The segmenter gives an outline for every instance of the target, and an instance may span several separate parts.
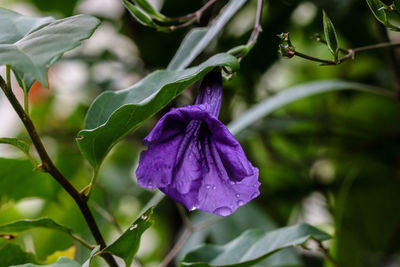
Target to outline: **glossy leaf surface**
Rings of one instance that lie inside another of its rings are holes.
[[[121,257],[125,262],[127,266],[131,266],[132,261],[138,250],[140,245],[141,236],[152,224],[152,220],[153,208],[150,208],[137,219],[117,240],[103,250],[101,252],[106,252]]]
[[[30,75],[30,81],[34,78],[47,87],[47,70],[63,53],[72,49],[79,45],[81,41],[90,37],[99,24],[99,20],[91,16],[85,15],[79,15],[54,21],[50,18],[40,19],[24,18],[20,14],[4,9],[0,9],[0,21],[8,21],[7,28],[0,26],[0,65],[11,65],[12,69],[19,74],[20,79],[24,79],[24,75]],[[12,26],[17,29],[21,28],[23,31],[16,33],[9,33]]]
[[[250,267],[276,252],[284,248],[305,244],[310,238],[320,242],[330,239],[331,236],[307,224],[299,224],[268,232],[263,230],[248,230],[232,241],[224,245],[204,245],[188,253],[182,261],[180,266],[196,266],[200,267],[219,266],[238,266],[243,267],[248,266]]]
[[[127,89],[116,92],[105,92],[96,99],[90,108],[87,115],[85,123],[85,129],[78,134],[80,137],[77,141],[82,153],[94,168],[98,168],[106,155],[116,142],[147,119],[159,111],[164,107],[190,85],[201,79],[205,75],[214,68],[220,66],[227,66],[233,69],[238,69],[239,65],[237,59],[227,54],[217,54],[198,66],[183,70],[177,71],[160,70],[152,73],[139,82]]]

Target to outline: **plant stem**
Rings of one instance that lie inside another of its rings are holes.
[[[160,265],[160,267],[165,267],[174,259],[176,255],[180,250],[191,235],[193,232],[194,231],[188,228],[185,228],[184,232],[181,237],[164,259]]]
[[[183,233],[180,238],[160,264],[160,267],[166,267],[173,260],[185,243],[189,238],[191,234],[204,228],[222,219],[220,218],[222,217],[214,217],[203,222],[193,225],[191,224],[189,219],[182,205],[178,204],[177,205],[178,211],[181,216],[183,224],[185,228],[184,232]]]
[[[90,197],[93,190],[93,188],[96,183],[98,175],[98,170],[99,172],[98,168],[96,168],[93,173],[93,175],[89,184],[85,189],[81,191],[84,195],[85,193],[84,191],[88,190],[87,194],[86,195],[86,199],[87,201]]]
[[[12,90],[11,85],[11,69],[10,65],[6,65],[6,85],[7,91],[11,91]]]
[[[172,18],[172,20],[176,20],[180,21],[190,19],[195,18],[196,21],[201,15],[204,11],[205,11],[216,2],[219,0],[210,0],[203,6],[198,10],[192,13],[188,14],[187,15],[174,18]]]
[[[51,175],[67,192],[71,196],[78,206],[96,242],[102,248],[107,247],[94,218],[87,204],[86,200],[76,189],[63,175],[57,168],[49,156],[37,132],[33,123],[16,98],[11,89],[11,83],[9,77],[9,71],[7,71],[7,84],[0,75],[0,86],[6,96],[23,123],[38,153],[41,160],[41,164],[40,168]],[[118,266],[114,258],[109,254],[104,254],[103,257],[110,266]]]
[[[296,56],[309,60],[325,64],[326,65],[336,65],[336,63],[332,60],[327,60],[314,57],[308,55],[295,51],[294,50],[293,55]]]
[[[248,46],[253,46],[256,42],[260,33],[262,32],[261,21],[262,17],[263,3],[264,0],[258,0],[257,5],[257,10],[255,24],[251,35],[250,38],[247,43]]]
[[[335,267],[339,267],[339,265],[337,261],[332,256],[329,252],[323,245],[321,242],[318,242],[319,248],[322,253],[327,260]]]
[[[24,108],[25,112],[29,115],[29,95],[28,91],[24,91]]]
[[[307,55],[297,51],[289,51],[295,56],[297,56],[308,60],[317,62],[322,63],[325,65],[337,65],[349,59],[353,59],[354,58],[356,53],[371,50],[388,47],[396,47],[400,46],[400,42],[384,42],[386,43],[381,43],[373,45],[370,45],[346,50],[340,49],[347,52],[343,57],[339,58],[337,62],[336,62],[332,60],[328,60],[322,59]]]

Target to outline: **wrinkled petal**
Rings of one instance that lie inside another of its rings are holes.
[[[141,153],[139,164],[136,174],[139,186],[153,189],[169,186],[174,188],[184,195],[189,192],[191,185],[191,181],[201,178],[201,154],[198,150],[197,139],[195,135],[198,131],[199,125],[192,127],[191,121],[196,119],[200,122],[207,112],[208,105],[200,105],[196,106],[190,106],[177,109],[173,109],[162,117],[158,123],[144,140],[143,143],[148,146],[148,150]]]
[[[240,181],[231,178],[226,165],[222,160],[221,155],[212,137],[208,137],[203,140],[204,154],[206,158],[205,162],[207,162],[207,171],[203,173],[204,176],[202,185],[199,190],[197,207],[201,210],[223,216],[227,216],[234,212],[239,207],[245,204],[259,195],[258,169],[253,167],[247,160],[245,156],[241,161],[247,161],[250,168],[248,176],[242,177]],[[233,147],[234,151],[226,150],[227,153],[236,153],[237,147]],[[238,147],[242,150],[240,146]]]
[[[239,143],[219,120],[211,114],[209,105],[200,104],[173,109],[164,116],[146,138],[144,142],[148,146],[148,150],[142,153],[137,173],[138,185],[149,188],[158,188],[175,200],[183,204],[190,210],[197,209],[223,216],[228,216],[238,208],[259,195],[258,169],[253,167],[246,157]]]
[[[177,154],[177,150],[180,143],[183,138],[183,135],[176,135],[175,137],[171,138],[166,142],[160,142],[154,145],[149,146],[148,150],[142,152],[140,156],[140,162],[138,167],[136,171],[137,180],[139,186],[152,189],[164,187],[170,184],[172,180],[173,169],[176,161],[175,156]]]

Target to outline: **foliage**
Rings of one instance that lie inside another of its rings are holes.
[[[395,266],[399,264],[400,214],[396,212],[400,197],[399,163],[400,159],[400,61],[398,53],[400,1],[360,0],[261,1],[231,0],[189,1],[179,0],[152,1],[142,0],[113,1],[108,7],[100,0],[95,4],[88,0],[61,1],[39,0],[4,0],[0,5],[0,107],[1,111],[0,144],[0,266],[114,266],[123,262],[127,266],[329,266]],[[159,191],[155,192],[138,187],[135,173],[143,146],[142,142],[160,118],[172,108],[192,105],[200,84],[205,75],[216,69],[224,75],[223,94],[219,118],[239,141],[248,159],[259,170],[260,196],[225,218],[198,211],[187,211]]]

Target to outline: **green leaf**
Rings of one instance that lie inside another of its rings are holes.
[[[376,19],[388,28],[395,31],[399,31],[400,29],[399,27],[395,26],[389,22],[388,18],[387,13],[386,14],[388,8],[382,1],[378,0],[366,0],[369,7]]]
[[[126,266],[130,266],[139,248],[140,244],[140,240],[142,235],[152,224],[152,220],[153,208],[151,208],[143,214],[113,243],[102,250],[102,253],[110,253],[117,256],[122,258],[125,262]]]
[[[163,15],[153,8],[153,6],[146,0],[133,0],[133,2],[145,12],[149,15],[152,16],[160,21],[165,22],[171,21],[168,18]]]
[[[228,127],[232,134],[236,135],[254,123],[278,109],[284,106],[303,98],[317,94],[340,90],[355,90],[381,94],[387,96],[393,96],[392,92],[380,88],[362,84],[337,80],[329,80],[325,81],[308,83],[289,88],[275,95],[270,97],[255,105],[229,124]]]
[[[97,246],[92,250],[88,259],[82,266],[83,267],[90,267],[91,262],[93,258],[100,250],[100,246],[101,245]]]
[[[11,34],[11,37],[7,37],[10,29],[4,29],[0,27],[0,37],[2,41],[0,44],[0,65],[11,65],[12,69],[19,74],[20,78],[23,79],[23,74],[28,74],[47,87],[47,70],[63,53],[72,49],[79,45],[81,41],[90,37],[99,24],[99,20],[91,16],[85,15],[79,15],[51,22],[46,24],[41,20],[41,27],[29,28],[31,31],[23,31],[23,34]],[[4,9],[0,9],[0,21],[11,20],[13,28],[26,28],[27,19],[20,21],[21,15]]]
[[[79,132],[78,144],[82,153],[96,170],[108,152],[120,139],[164,107],[173,99],[181,93],[185,88],[199,80],[210,71],[217,66],[227,66],[234,70],[238,69],[239,64],[236,58],[226,54],[217,54],[198,66],[183,70],[177,71],[160,70],[154,72],[139,82],[128,89],[117,92],[105,92],[96,99],[90,108],[87,115],[85,123],[85,129]]]
[[[221,14],[210,27],[206,28],[200,28],[194,29],[187,34],[167,68],[169,70],[181,70],[185,68],[190,65],[193,60],[201,53],[216,36],[222,29],[225,25],[231,18],[246,2],[246,0],[230,0],[224,10]]]
[[[36,80],[31,74],[27,73],[20,73],[14,70],[13,71],[13,72],[18,83],[23,90],[26,95],[32,87],[34,83]]]
[[[197,266],[201,267],[216,266],[238,266],[243,267],[248,266],[252,266],[257,263],[276,252],[284,248],[301,245],[305,244],[310,238],[320,242],[331,239],[331,236],[326,233],[319,230],[308,224],[299,224],[297,225],[282,228],[269,232],[257,229],[249,230],[230,242],[224,245],[204,245],[188,253],[181,262],[180,266]]]
[[[16,138],[0,138],[0,144],[8,144],[16,147],[26,154],[27,153],[29,153],[29,144],[24,141],[20,140]]]
[[[369,7],[376,18],[379,21],[383,24],[386,25],[388,22],[387,16],[385,11],[386,7],[386,5],[382,2],[379,0],[366,0]]]
[[[82,267],[80,264],[72,259],[65,257],[60,257],[57,262],[52,264],[46,265],[39,265],[28,263],[29,264],[17,265],[12,265],[15,267],[40,267],[44,266],[51,267]]]
[[[168,28],[157,25],[148,14],[136,6],[131,3],[127,0],[123,0],[123,3],[133,17],[139,22],[143,25],[162,31],[169,31]]]
[[[14,159],[0,158],[0,199],[5,201],[9,199],[18,200],[26,197],[30,197],[34,196],[46,198],[52,198],[55,192],[56,182],[52,180],[48,174],[34,171],[32,165],[29,161],[25,160]],[[15,186],[20,185],[22,186]]]
[[[0,247],[0,267],[7,267],[18,264],[22,264],[30,262],[37,263],[36,257],[31,253],[26,252],[22,250],[20,246],[7,242],[4,246]]]
[[[81,242],[84,246],[91,247],[79,237],[73,234],[72,230],[66,227],[59,224],[48,218],[41,218],[39,219],[29,219],[21,220],[14,222],[2,225],[0,225],[0,235],[16,235],[29,230],[37,228],[44,228],[58,231],[66,234],[70,236],[79,242]]]
[[[41,219],[37,219],[29,220],[31,219],[22,220],[3,225],[0,225],[0,234],[10,234],[12,235],[19,234],[26,231],[36,228],[46,228],[55,230],[66,233],[67,234],[71,234],[71,230],[68,228],[63,226],[56,223],[52,220],[48,218],[39,218]]]
[[[339,50],[337,37],[335,29],[333,24],[329,17],[327,15],[325,11],[323,11],[323,24],[324,32],[328,48],[334,57],[336,63],[338,59],[338,54]]]
[[[50,17],[35,18],[31,17],[26,17],[19,14],[10,10],[0,8],[0,44],[12,44],[18,41],[30,33],[44,26],[54,22],[54,18]]]

